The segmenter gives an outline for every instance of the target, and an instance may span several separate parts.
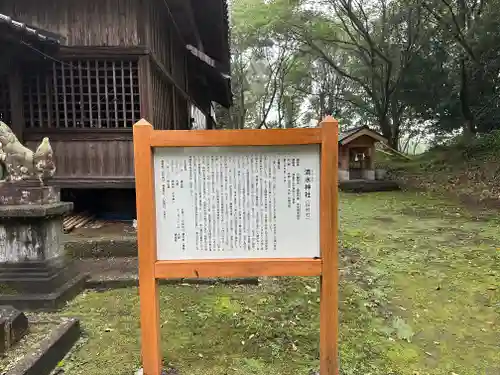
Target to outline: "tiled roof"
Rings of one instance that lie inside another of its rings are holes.
[[[39,41],[54,44],[60,44],[60,41],[56,34],[51,33],[47,31],[41,30],[28,26],[21,22],[17,21],[6,15],[0,13],[0,25],[5,24],[13,30],[24,34],[29,37],[33,37],[39,40]]]

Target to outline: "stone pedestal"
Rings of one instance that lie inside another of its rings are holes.
[[[0,187],[0,205],[4,206],[7,205],[35,205],[56,203],[60,202],[60,191],[56,187],[50,186],[36,186],[34,182],[21,182],[17,184],[7,183]]]
[[[65,259],[64,248],[61,243],[63,215],[72,210],[73,203],[59,202],[59,191],[53,187],[18,187],[21,193],[6,197],[7,193],[12,192],[13,184],[6,188],[0,187],[1,202],[9,202],[9,204],[0,204],[0,305],[11,305],[20,309],[53,309],[57,308],[68,299],[79,293],[83,289],[86,276],[78,274],[72,264]]]
[[[0,357],[4,354],[22,338],[28,331],[28,319],[23,313],[10,306],[0,306]]]

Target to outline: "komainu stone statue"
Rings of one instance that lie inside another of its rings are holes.
[[[9,127],[4,123],[0,121],[0,165],[4,171],[0,177],[0,182],[14,182],[33,178],[37,178],[43,187],[45,180],[54,176],[56,169],[54,162],[52,149],[48,137],[43,138],[42,142],[34,152],[22,145]]]

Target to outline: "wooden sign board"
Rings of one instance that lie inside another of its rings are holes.
[[[159,148],[153,149],[157,237],[157,260],[277,258],[309,258],[320,257],[319,230],[319,190],[320,154],[318,145],[304,145],[299,147],[295,146],[227,147]],[[290,233],[301,233],[291,237]]]
[[[333,375],[338,373],[337,339],[338,333],[338,253],[337,236],[338,188],[338,123],[331,117],[324,119],[320,128],[302,129],[167,131],[157,131],[145,120],[140,121],[133,127],[136,186],[139,263],[139,285],[141,305],[141,325],[143,369],[146,375],[161,375],[160,330],[157,279],[171,278],[274,276],[321,276],[320,329],[320,375]]]

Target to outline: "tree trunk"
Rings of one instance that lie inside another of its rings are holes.
[[[474,115],[471,110],[470,105],[469,91],[468,86],[469,80],[467,68],[465,62],[465,56],[460,59],[461,78],[460,99],[462,114],[464,119],[463,130],[464,137],[466,140],[470,140],[474,137],[476,132]]]
[[[391,137],[389,140],[389,146],[396,150],[400,149],[399,148],[399,143],[400,131],[399,126],[394,126],[391,132]]]
[[[387,114],[379,117],[379,123],[381,130],[382,134],[388,141],[389,146],[397,150],[398,150],[399,146],[399,127],[393,129],[392,123],[390,119]]]
[[[464,119],[463,130],[463,135],[466,140],[471,140],[474,136],[476,132],[475,129],[475,119],[470,107],[469,86],[469,74],[466,62],[467,60],[471,60],[473,54],[468,54],[464,51],[460,59],[460,71],[461,75],[460,88],[460,101],[462,114]],[[458,14],[457,18],[461,31],[465,34],[467,34],[470,28],[470,16],[469,9],[465,0],[458,0]]]
[[[243,89],[241,89],[239,100],[240,100],[239,116],[238,121],[237,128],[239,129],[243,129],[244,127],[246,114],[245,107],[245,99]]]
[[[391,101],[391,120],[392,118],[391,127],[391,137],[390,144],[394,149],[399,150],[399,144],[401,129],[401,123],[404,110],[404,105],[401,105],[393,94]]]
[[[326,110],[325,109],[325,92],[323,89],[323,87],[320,88],[319,99],[319,116],[321,120],[325,115]]]

